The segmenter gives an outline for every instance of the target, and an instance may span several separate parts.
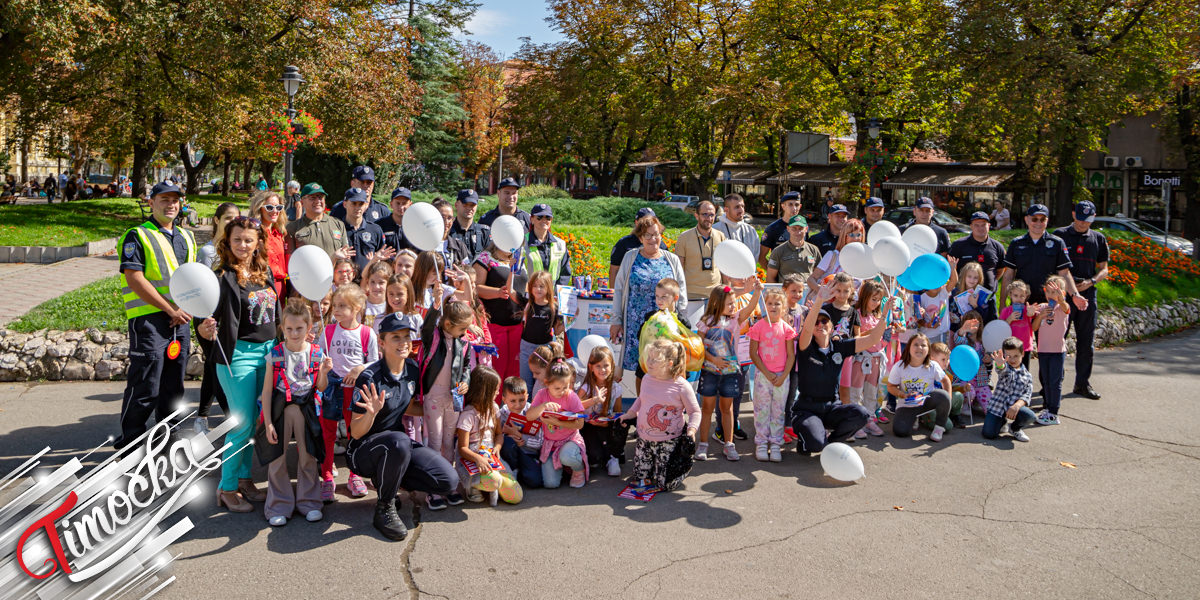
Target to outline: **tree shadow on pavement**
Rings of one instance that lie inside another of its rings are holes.
[[[33,455],[49,445],[51,450],[43,456],[37,470],[53,470],[75,458],[82,458],[98,446],[102,446],[82,462],[85,470],[110,457],[114,450],[106,442],[106,437],[120,433],[115,427],[115,417],[111,415],[86,415],[74,423],[51,426],[37,426],[18,429],[0,436],[0,476],[7,475]]]

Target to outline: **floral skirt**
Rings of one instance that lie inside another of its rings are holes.
[[[644,481],[665,491],[677,489],[691,469],[694,461],[695,442],[689,436],[681,436],[671,440],[656,442],[638,438],[634,460],[634,470],[630,482],[636,485]]]

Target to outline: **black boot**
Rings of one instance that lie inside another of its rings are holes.
[[[394,500],[390,499],[382,499],[377,502],[373,523],[376,529],[380,531],[384,536],[392,540],[404,540],[408,532],[397,512]]]

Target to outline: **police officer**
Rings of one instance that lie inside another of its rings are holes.
[[[361,165],[354,168],[349,187],[363,189],[371,199],[370,206],[366,209],[364,218],[369,222],[376,222],[391,215],[391,210],[385,205],[372,199],[375,183],[375,175],[372,167]],[[346,213],[346,207],[340,202],[330,210],[330,215],[339,220],[344,220]]]
[[[790,191],[783,195],[780,201],[782,216],[766,227],[760,241],[760,249],[758,261],[761,265],[766,265],[768,257],[775,248],[788,242],[789,238],[788,223],[795,216],[800,214],[801,208],[801,201],[800,192]]]
[[[882,220],[885,210],[885,204],[881,198],[875,197],[869,197],[864,206],[864,228],[868,233],[872,225]]]
[[[491,227],[495,219],[502,215],[514,216],[524,225],[526,232],[532,231],[532,226],[530,214],[517,207],[520,186],[515,179],[505,178],[500,181],[497,192],[498,204],[496,208],[486,213],[480,220],[481,224]]]
[[[365,214],[372,201],[367,192],[359,188],[350,187],[345,193],[341,205],[345,208],[342,220],[345,226],[347,242],[354,251],[354,260],[360,273],[378,252],[383,259],[391,258],[396,252],[384,243],[384,233],[380,226],[366,219]]]
[[[288,223],[287,230],[290,248],[294,250],[305,245],[315,245],[321,248],[333,259],[350,257],[354,255],[347,242],[345,223],[325,213],[326,193],[319,183],[309,183],[301,190],[301,203],[303,211],[301,218]]]
[[[473,190],[465,189],[458,192],[454,207],[455,211],[455,219],[450,229],[450,236],[462,241],[470,253],[472,259],[486,249],[490,243],[490,227],[473,221],[479,200],[478,194]]]
[[[949,256],[958,258],[960,270],[967,262],[977,262],[981,265],[984,275],[983,286],[994,292],[997,279],[1004,266],[1005,254],[1004,246],[998,241],[990,237],[990,221],[988,213],[977,211],[971,215],[971,235],[958,240],[951,244],[949,250]]]
[[[416,249],[405,238],[402,227],[402,219],[408,208],[412,205],[410,189],[403,187],[397,187],[391,194],[390,206],[391,210],[389,215],[376,221],[375,224],[379,226],[383,233],[384,244],[396,252],[405,249]]]
[[[192,317],[174,304],[169,289],[171,275],[181,264],[196,261],[196,242],[191,232],[174,226],[174,220],[181,208],[182,192],[174,183],[163,182],[154,185],[150,193],[151,219],[129,230],[122,236],[120,265],[124,307],[130,340],[128,369],[120,419],[121,435],[113,442],[117,450],[131,443],[147,431],[147,420],[153,412],[157,421],[165,420],[174,409],[175,402],[183,396],[185,368],[190,346],[189,323]]]
[[[1073,224],[1057,229],[1054,233],[1063,240],[1071,260],[1071,277],[1078,292],[1088,303],[1086,308],[1071,311],[1070,320],[1076,331],[1076,348],[1074,393],[1090,399],[1100,399],[1100,395],[1089,385],[1092,368],[1094,335],[1097,316],[1095,284],[1108,276],[1109,251],[1106,236],[1090,228],[1097,212],[1093,202],[1081,201],[1074,209]]]
[[[407,530],[397,511],[399,488],[446,496],[458,488],[458,477],[454,468],[440,453],[411,440],[406,434],[402,419],[409,411],[419,377],[418,365],[410,358],[412,341],[420,335],[420,325],[412,315],[389,314],[380,321],[380,342],[381,358],[367,367],[357,378],[346,455],[349,469],[360,476],[371,478],[378,495],[373,524],[384,536],[395,541],[406,538]],[[419,416],[419,408],[412,416]]]
[[[937,241],[936,253],[942,255],[943,257],[947,256],[950,244],[948,232],[932,220],[935,208],[934,202],[929,197],[919,197],[914,206],[913,215],[913,219],[899,229],[902,233],[915,224],[922,224],[930,227],[934,231]]]
[[[1023,280],[1030,288],[1029,303],[1042,303],[1046,302],[1043,287],[1045,281],[1051,274],[1058,274],[1066,280],[1069,294],[1078,308],[1083,309],[1087,300],[1078,294],[1070,274],[1071,260],[1067,254],[1065,244],[1061,238],[1046,231],[1049,211],[1045,205],[1034,203],[1027,209],[1025,219],[1028,230],[1027,234],[1016,238],[1011,242],[1005,255],[1002,279],[1004,288],[1002,301],[999,306],[1006,306],[1011,282],[1015,279]]]
[[[837,248],[838,239],[841,234],[842,227],[849,217],[849,212],[846,206],[842,204],[835,204],[828,207],[827,218],[827,227],[822,231],[809,237],[808,242],[816,246],[823,256]]]
[[[528,235],[525,256],[525,270],[531,275],[539,271],[547,271],[556,283],[562,285],[570,285],[571,273],[570,257],[565,242],[551,233],[553,214],[552,208],[546,204],[535,204],[531,213],[533,228]]]

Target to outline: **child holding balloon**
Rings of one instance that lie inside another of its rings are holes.
[[[743,325],[757,308],[757,302],[764,286],[756,278],[753,297],[740,312],[735,309],[734,291],[729,287],[716,287],[711,291],[708,303],[698,325],[698,333],[703,336],[706,356],[699,383],[699,391],[702,402],[701,419],[695,459],[701,461],[707,460],[707,454],[710,418],[719,401],[722,420],[726,423],[734,423],[734,397],[740,398],[742,393],[743,377],[736,355],[736,345]],[[724,440],[724,454],[729,461],[740,460],[733,441],[728,435]]]
[[[438,282],[431,295],[433,303],[424,317],[420,335],[423,351],[418,359],[419,371],[419,397],[423,410],[422,416],[427,446],[453,463],[455,453],[455,428],[464,405],[464,396],[468,390],[470,344],[463,339],[474,318],[474,311],[464,302],[442,302],[446,296]],[[456,491],[445,498],[431,493],[427,498],[427,505],[432,510],[443,510],[447,504],[458,505],[465,500]]]
[[[991,396],[990,380],[992,363],[992,357],[990,353],[986,353],[980,337],[982,317],[978,311],[971,311],[963,315],[961,325],[954,337],[954,348],[965,345],[973,349],[980,359],[977,371],[970,380],[966,380],[967,374],[962,374],[965,400],[976,414],[983,414]],[[960,377],[956,372],[954,385],[958,385]]]
[[[1070,316],[1070,304],[1065,297],[1066,282],[1061,276],[1053,275],[1048,277],[1044,286],[1044,292],[1048,302],[1042,306],[1034,318],[1033,328],[1037,333],[1037,346],[1039,365],[1039,376],[1043,386],[1044,408],[1036,418],[1039,425],[1059,425],[1057,414],[1060,406],[1064,373],[1065,349],[1065,338]]]

